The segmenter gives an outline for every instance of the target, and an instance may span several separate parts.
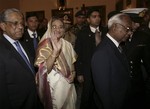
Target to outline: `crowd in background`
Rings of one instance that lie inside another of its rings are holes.
[[[68,15],[58,16],[52,16],[50,20],[44,18],[40,23],[36,13],[31,13],[24,17],[20,10],[14,8],[10,8],[2,11],[0,14],[0,70],[0,108],[5,109],[134,109],[150,109],[150,27],[150,11],[146,8],[136,8],[119,11],[113,11],[108,14],[108,21],[106,25],[102,25],[103,20],[99,9],[92,8],[87,11],[83,10],[79,10],[75,15],[75,24],[72,25]]]

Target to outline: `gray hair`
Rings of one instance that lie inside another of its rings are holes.
[[[22,12],[19,10],[15,8],[8,8],[10,9],[6,9],[0,12],[0,23],[3,22],[7,21],[8,19],[8,15],[11,13],[15,12],[23,16]]]
[[[108,21],[108,29],[110,29],[111,28],[113,24],[117,23],[121,23],[124,16],[129,16],[127,14],[121,13],[119,14],[117,14],[111,17]]]

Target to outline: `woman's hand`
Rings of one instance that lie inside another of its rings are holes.
[[[51,40],[53,48],[53,52],[52,55],[57,57],[59,54],[61,50],[62,45],[61,38],[59,38],[59,40],[57,35],[60,35],[58,34],[54,31],[55,32],[52,32],[51,36]]]
[[[68,77],[70,78],[68,78],[70,83],[72,83],[73,82],[75,77],[75,73],[73,73]]]

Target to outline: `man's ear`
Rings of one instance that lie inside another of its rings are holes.
[[[114,29],[112,29],[115,33],[116,31],[117,25],[115,24],[113,24],[112,27]]]
[[[2,22],[1,24],[0,22],[0,27],[4,32],[6,30],[5,27],[6,24]]]

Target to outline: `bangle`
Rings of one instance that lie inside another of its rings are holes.
[[[51,53],[51,57],[56,58],[57,56],[56,55],[52,55]]]

